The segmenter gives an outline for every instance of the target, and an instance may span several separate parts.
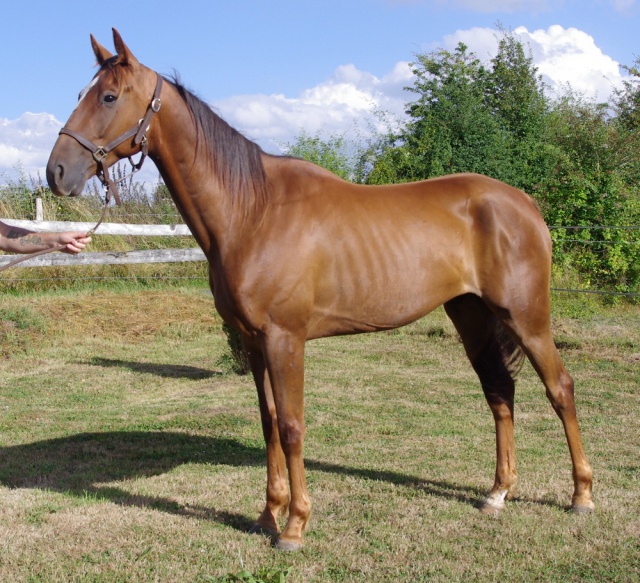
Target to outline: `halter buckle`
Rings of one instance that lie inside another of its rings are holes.
[[[158,97],[154,99],[153,100],[150,105],[151,109],[154,113],[158,113],[161,107],[161,99]]]
[[[99,163],[107,157],[108,153],[103,147],[99,147],[94,151],[92,153],[93,157],[95,161]]]

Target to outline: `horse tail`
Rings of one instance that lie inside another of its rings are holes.
[[[512,335],[498,318],[495,319],[495,331],[493,337],[499,351],[503,363],[510,376],[515,380],[524,363],[525,355],[520,345],[515,340]]]
[[[467,294],[448,301],[444,306],[447,313],[456,327],[471,363],[479,377],[485,391],[498,387],[512,385],[524,362],[524,352],[500,318],[476,295]]]

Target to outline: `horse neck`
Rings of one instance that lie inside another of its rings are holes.
[[[203,148],[198,148],[198,129],[187,107],[175,88],[170,86],[162,98],[162,108],[154,120],[148,137],[149,143],[149,155],[156,165],[179,211],[199,244],[210,259],[220,254],[234,237],[234,230],[238,229],[239,221],[235,218],[228,194],[217,179],[213,176]]]

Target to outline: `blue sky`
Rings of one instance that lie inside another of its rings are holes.
[[[184,83],[213,106],[236,127],[270,151],[276,151],[301,131],[353,131],[354,124],[370,122],[372,109],[384,109],[400,115],[409,97],[401,89],[412,82],[408,64],[417,52],[453,47],[461,39],[482,58],[489,59],[495,47],[496,23],[519,32],[551,86],[567,81],[583,92],[605,99],[612,86],[619,84],[625,73],[618,65],[631,65],[638,54],[639,0],[263,0],[154,2],[113,0],[105,2],[35,0],[9,3],[3,9],[3,33],[0,37],[2,89],[0,93],[0,175],[10,175],[18,164],[29,173],[41,171],[59,129],[75,106],[77,95],[94,73],[89,33],[111,49],[111,26],[116,27],[139,60],[162,73],[179,72]]]

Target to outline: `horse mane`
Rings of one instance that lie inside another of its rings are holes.
[[[263,152],[259,145],[248,139],[219,116],[203,101],[181,83],[176,74],[172,78],[166,80],[175,87],[188,109],[197,128],[196,156],[203,147],[208,162],[215,177],[231,199],[232,207],[246,216],[249,212],[262,210],[267,202],[269,190],[261,156]]]

